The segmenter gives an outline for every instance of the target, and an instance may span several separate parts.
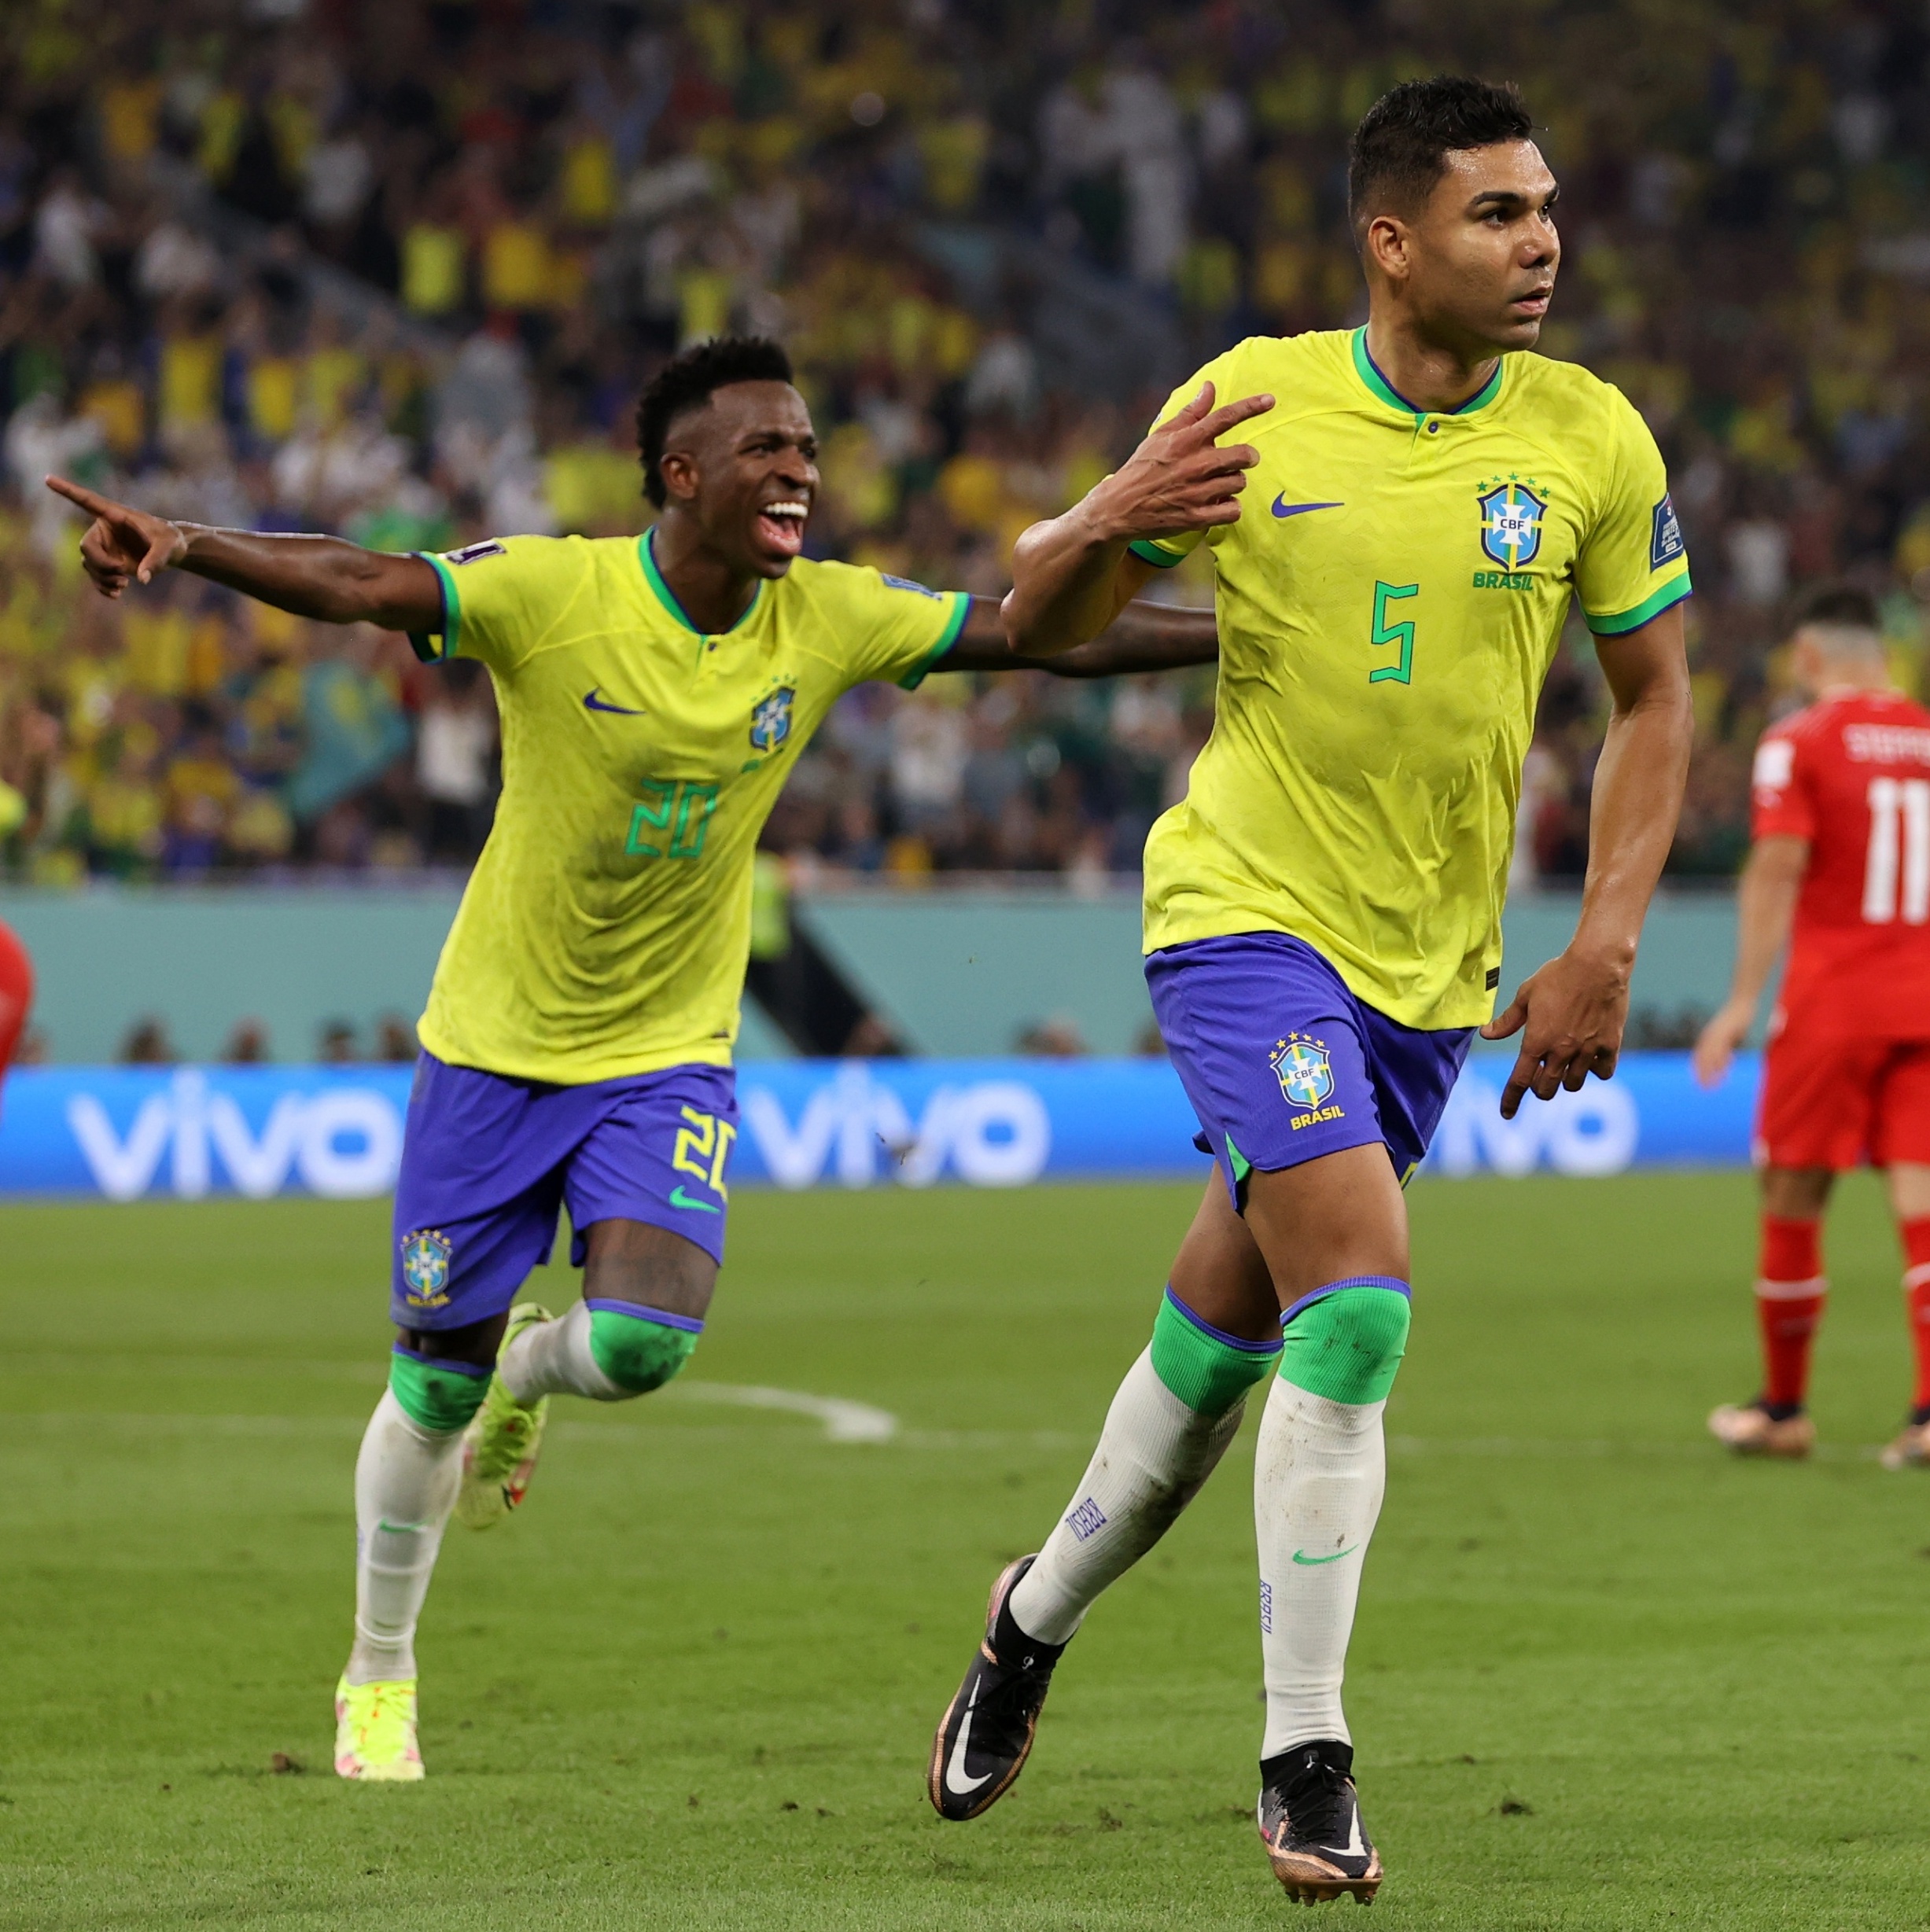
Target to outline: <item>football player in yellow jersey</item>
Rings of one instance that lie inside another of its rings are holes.
[[[1401,1186],[1425,1152],[1472,1036],[1527,1032],[1502,1109],[1614,1071],[1641,922],[1675,827],[1692,730],[1681,609],[1690,580],[1659,452],[1627,401],[1583,370],[1533,355],[1560,261],[1553,182],[1515,90],[1447,78],[1398,86],[1368,111],[1351,144],[1349,201],[1370,296],[1365,329],[1242,343],[1180,388],[1133,458],[1072,510],[1021,538],[1006,610],[1016,649],[1046,654],[1092,637],[1152,574],[1205,539],[1214,559],[1221,650],[1216,724],[1181,801],[1153,828],[1146,852],[1147,976],[1166,1041],[1221,1168],[1178,1253],[1147,1350],[1118,1390],[1088,1471],[1043,1548],[997,1579],[982,1647],[934,1740],[930,1795],[944,1816],[978,1816],[1019,1773],[1056,1659],[1099,1593],[1157,1540],[1214,1469],[1250,1389],[1270,1375],[1254,1474],[1266,1706],[1258,1823],[1275,1871],[1296,1897],[1372,1897],[1383,1868],[1360,1816],[1339,1689],[1362,1566],[1384,1484],[1381,1415],[1409,1327],[1409,1250]],[[1615,706],[1593,792],[1591,861],[1575,940],[1491,1021],[1515,815],[1537,698],[1572,599],[1589,624]]]
[[[518,1503],[530,1478],[551,1393],[623,1400],[661,1386],[683,1366],[701,1334],[723,1251],[728,1160],[738,1126],[731,1064],[748,949],[755,838],[801,747],[845,689],[873,677],[914,685],[930,670],[1013,668],[996,604],[800,555],[818,484],[812,422],[781,348],[757,338],[708,342],[673,359],[649,385],[638,414],[646,492],[663,514],[640,539],[504,538],[438,557],[381,555],[328,537],[260,535],[172,523],[49,479],[92,516],[82,557],[109,596],[171,565],[309,617],[405,631],[425,657],[477,657],[490,668],[503,723],[504,785],[494,825],[440,959],[425,1014],[395,1207],[391,1307],[398,1331],[389,1378],[358,1458],[356,1640],[337,1691],[337,1771],[355,1779],[419,1779],[414,1631],[448,1516],[484,1527]],[[1095,650],[1052,664],[1082,675],[1210,661],[1216,647],[1210,614],[1143,606]],[[559,1205],[568,1207],[584,1298],[559,1320],[514,1296],[554,1242]]]

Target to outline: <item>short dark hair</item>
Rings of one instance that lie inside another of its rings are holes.
[[[1448,153],[1530,138],[1533,122],[1516,86],[1462,76],[1440,75],[1399,83],[1374,103],[1357,127],[1349,146],[1348,212],[1358,241],[1376,201],[1391,200],[1402,208],[1418,208],[1446,171]]]
[[[680,352],[661,367],[645,388],[636,410],[636,429],[646,499],[661,510],[668,498],[659,468],[669,429],[678,416],[705,405],[716,389],[746,381],[793,382],[794,371],[783,346],[766,337],[724,336],[706,340]]]
[[[1869,591],[1858,585],[1832,580],[1814,587],[1802,599],[1798,609],[1797,627],[1816,626],[1881,632],[1881,618],[1877,601]]]

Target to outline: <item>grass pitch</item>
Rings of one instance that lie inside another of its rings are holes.
[[[383,1373],[383,1207],[310,1202],[0,1210],[8,1662],[0,1770],[0,1926],[15,1927],[1168,1928],[1262,1926],[1287,1912],[1250,1824],[1259,1719],[1248,1456],[1240,1447],[1168,1541],[1099,1606],[1063,1665],[1026,1776],[984,1821],[941,1825],[921,1793],[928,1737],[974,1642],[991,1575],[1044,1536],[1076,1477],[1118,1374],[1142,1345],[1194,1189],[741,1197],[723,1290],[690,1379],[856,1399],[901,1419],[889,1444],[836,1443],[808,1415],[729,1406],[687,1386],[613,1411],[566,1404],[528,1510],[488,1536],[452,1529],[422,1631],[425,1786],[352,1788],[330,1775],[330,1696],[348,1636],[353,1452]],[[1751,1186],[1732,1176],[1424,1183],[1413,1191],[1420,1288],[1412,1349],[1390,1411],[1390,1493],[1368,1571],[1348,1688],[1366,1811],[1390,1873],[1370,1925],[1394,1928],[1930,1926],[1930,1476],[1885,1474],[1872,1459],[1907,1394],[1896,1258],[1873,1187],[1847,1188],[1829,1241],[1836,1297],[1821,1345],[1815,1408],[1827,1452],[1807,1467],[1733,1463],[1701,1437],[1706,1408],[1752,1388]]]

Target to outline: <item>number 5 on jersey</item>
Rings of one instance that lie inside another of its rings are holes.
[[[1411,618],[1390,624],[1388,605],[1395,600],[1413,598],[1418,594],[1418,583],[1401,587],[1376,581],[1374,590],[1372,642],[1375,646],[1399,646],[1398,663],[1381,664],[1368,672],[1369,684],[1390,681],[1410,684],[1416,624]]]

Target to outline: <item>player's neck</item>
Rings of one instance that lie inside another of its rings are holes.
[[[1376,307],[1367,325],[1367,348],[1372,362],[1395,394],[1419,410],[1450,413],[1475,396],[1492,378],[1499,356],[1484,349],[1471,361],[1464,351],[1429,340],[1406,315]]]
[[[1851,672],[1832,676],[1814,686],[1812,702],[1826,702],[1849,697],[1891,694],[1896,689],[1887,672],[1873,672],[1862,674]]]
[[[702,633],[720,634],[729,631],[743,615],[755,596],[760,580],[756,575],[736,568],[709,547],[695,520],[672,506],[657,522],[650,539],[657,572],[690,624]]]

